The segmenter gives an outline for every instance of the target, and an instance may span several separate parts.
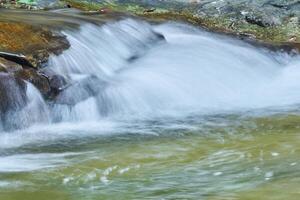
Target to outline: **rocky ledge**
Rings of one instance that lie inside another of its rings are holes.
[[[66,38],[62,34],[52,32],[45,27],[37,26],[16,22],[1,22],[0,18],[0,51],[13,53],[20,54],[24,54],[34,67],[38,68],[42,66],[46,62],[48,58],[51,53],[55,54],[59,54],[65,49],[69,48],[69,44]]]
[[[58,54],[69,47],[69,43],[64,36],[53,32],[44,27],[35,26],[27,24],[14,22],[0,22],[0,69],[1,79],[6,81],[0,81],[0,93],[3,98],[12,93],[7,85],[7,84],[11,82],[17,85],[20,90],[24,92],[26,89],[24,82],[27,81],[31,83],[37,87],[45,98],[51,98],[64,83],[63,78],[58,75],[48,72],[44,69],[50,54]],[[9,104],[9,100],[7,103],[2,105]],[[10,106],[3,106],[8,107]]]
[[[98,0],[89,0],[85,1],[73,0],[64,0],[64,2],[73,7],[85,10],[92,10],[100,12],[118,11],[127,12],[153,20],[176,20],[191,23],[208,29],[212,31],[235,35],[241,38],[266,44],[281,48],[282,47],[293,49],[300,49],[300,28],[299,24],[300,14],[300,1],[296,0],[234,0],[166,0],[151,0],[147,1],[133,0],[116,0],[112,1]]]

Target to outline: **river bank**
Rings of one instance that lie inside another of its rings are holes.
[[[171,20],[186,22],[205,28],[211,31],[234,35],[240,38],[261,43],[266,45],[277,46],[278,48],[290,46],[292,48],[299,49],[299,41],[300,37],[299,20],[300,14],[298,1],[289,1],[288,3],[279,0],[267,1],[247,1],[243,0],[235,1],[214,1],[210,0],[204,1],[159,1],[153,0],[145,2],[141,1],[115,1],[109,3],[105,1],[87,1],[65,0],[70,6],[84,10],[93,11],[108,12],[109,10],[127,12],[149,19],[160,21]]]
[[[245,0],[231,1],[227,0],[217,1],[210,0],[200,1],[195,0],[191,1],[170,0],[164,1],[154,0],[146,1],[137,1],[133,0],[119,1],[121,0],[107,1],[103,0],[99,1],[87,0],[89,1],[67,0],[60,1],[56,0],[50,0],[46,1],[34,1],[26,2],[20,1],[14,4],[8,2],[1,7],[12,8],[19,8],[43,10],[47,10],[65,8],[75,8],[86,11],[95,12],[100,15],[109,13],[118,12],[129,13],[140,17],[144,17],[146,20],[163,21],[169,20],[187,22],[207,29],[211,31],[233,35],[251,42],[257,42],[265,46],[273,46],[276,50],[281,48],[286,50],[295,49],[299,50],[300,46],[300,30],[299,25],[300,11],[300,2],[293,0],[288,2],[277,0],[249,1]],[[31,7],[22,6],[20,5],[27,5]]]

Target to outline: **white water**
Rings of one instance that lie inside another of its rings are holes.
[[[153,133],[149,127],[140,122],[144,120],[172,121],[187,116],[240,111],[273,107],[279,108],[300,103],[300,58],[282,54],[275,54],[264,50],[260,50],[237,40],[219,36],[185,25],[168,23],[160,25],[151,25],[144,22],[127,19],[121,21],[99,26],[88,24],[82,26],[80,32],[65,32],[71,44],[71,48],[59,56],[51,56],[50,65],[52,69],[68,78],[73,85],[70,93],[66,92],[64,101],[47,105],[34,87],[29,85],[27,92],[30,102],[25,109],[24,121],[32,127],[10,133],[1,134],[1,148],[9,148],[31,143],[47,142],[76,135],[82,137],[94,134],[107,134],[127,132],[134,132]],[[165,38],[165,42],[162,38],[155,33],[161,33]],[[67,105],[65,101],[73,101],[73,105]],[[163,127],[176,125],[175,121]]]
[[[64,120],[98,120],[103,117],[127,117],[149,118],[156,116],[178,116],[194,113],[220,112],[234,110],[259,108],[273,106],[281,106],[298,103],[300,99],[300,85],[298,81],[300,77],[300,61],[299,57],[293,58],[283,54],[274,55],[266,51],[256,49],[239,41],[218,36],[198,30],[188,26],[175,24],[167,24],[152,26],[146,23],[132,20],[125,20],[100,27],[92,25],[83,25],[80,33],[66,33],[71,43],[71,49],[60,56],[52,58],[52,64],[57,72],[73,78],[79,75],[83,76],[95,75],[104,82],[98,82],[103,85],[98,95],[90,98],[72,108],[66,116],[66,110],[62,113]],[[166,41],[155,42],[154,31],[165,36]],[[140,57],[132,62],[127,60],[136,54]]]

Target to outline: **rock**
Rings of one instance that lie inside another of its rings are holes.
[[[0,71],[5,72],[13,73],[17,71],[22,70],[22,66],[14,62],[12,62],[3,58],[0,58],[0,66],[1,70]]]
[[[48,99],[52,99],[56,97],[59,93],[61,91],[66,87],[67,87],[68,82],[66,78],[65,77],[55,73],[52,69],[46,67],[40,70],[39,69],[39,74],[40,74],[46,78],[47,78],[48,82],[49,82],[50,90],[51,90],[49,94],[48,95]]]
[[[44,63],[46,63],[50,53],[59,54],[65,49],[69,48],[69,43],[64,35],[52,32],[46,28],[42,28],[36,25],[30,25],[26,23],[12,22],[8,18],[8,22],[4,22],[0,21],[0,51],[11,52],[14,54],[0,54],[5,58],[9,60],[17,63],[24,66],[25,65],[31,67],[42,67]],[[0,18],[5,20],[5,13]]]
[[[15,65],[13,63],[20,65],[22,69],[22,66],[29,67],[35,68],[34,67],[31,63],[24,55],[20,54],[16,54],[5,52],[0,52],[0,58],[3,58],[6,60],[7,64],[7,65],[11,65],[11,66]],[[10,63],[7,62],[11,61],[10,62]],[[3,59],[1,60],[4,61]]]
[[[15,73],[15,77],[19,79],[25,80],[33,84],[41,93],[44,97],[47,97],[51,91],[50,85],[48,79],[42,75],[38,73],[35,69],[24,69]]]
[[[25,82],[20,79],[16,78],[12,75],[5,73],[1,72],[0,75],[0,107],[1,115],[5,114],[8,110],[12,110],[14,111],[18,110],[22,108],[26,105],[26,86]]]
[[[144,13],[150,13],[155,11],[157,9],[153,8],[149,8],[151,9],[146,9],[145,8]]]
[[[31,54],[26,57],[28,58],[26,58],[31,65],[31,67],[39,68],[40,67],[45,67],[47,63],[49,56],[49,52],[46,51],[48,50],[39,50],[38,52],[37,50],[35,54]]]
[[[7,60],[3,58],[0,58],[0,72],[5,72],[19,79],[30,82],[31,83],[40,91],[45,98],[51,98],[59,93],[59,91],[63,89],[67,83],[66,79],[64,77],[57,74],[50,69],[46,67],[41,70],[39,70],[35,68],[24,68],[20,65],[14,62]]]
[[[245,19],[248,23],[257,25],[263,27],[267,27],[272,25],[270,24],[262,19],[263,18],[258,18],[255,16],[245,16]]]
[[[13,75],[6,73],[0,73],[0,109],[1,129],[6,131],[23,127],[23,120],[22,116],[23,116],[21,113],[23,109],[27,104],[26,87],[26,85],[24,81],[14,77]]]
[[[59,75],[55,74],[57,75],[52,75],[54,76],[50,77],[49,81],[50,79],[50,86],[51,90],[53,90],[57,92],[62,90],[67,85],[67,81],[66,80],[63,76]]]

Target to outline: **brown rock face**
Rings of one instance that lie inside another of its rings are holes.
[[[57,74],[50,69],[46,67],[42,69],[36,69],[31,67],[23,66],[20,65],[14,62],[6,60],[6,59],[0,57],[0,73],[1,73],[12,76],[18,81],[27,81],[33,84],[40,92],[46,99],[52,99],[56,97],[67,85],[67,80],[62,76]]]
[[[34,26],[23,23],[11,22],[0,22],[0,51],[4,51],[14,53],[21,53],[27,56],[28,60],[36,67],[40,66],[47,61],[50,53],[59,54],[65,49],[69,48],[69,44],[65,37],[59,34],[55,34],[46,28],[42,28],[38,26]]]

